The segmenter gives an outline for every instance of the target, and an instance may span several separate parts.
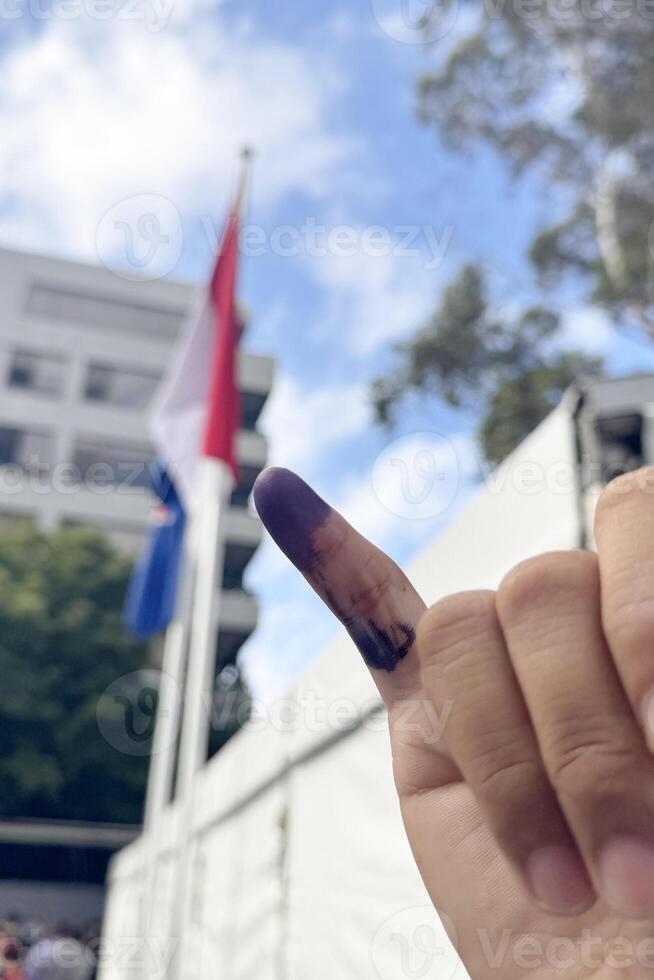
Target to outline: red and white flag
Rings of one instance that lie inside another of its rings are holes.
[[[192,510],[201,491],[199,475],[199,460],[207,457],[224,461],[237,482],[236,436],[240,426],[240,400],[237,375],[237,358],[240,330],[236,304],[238,260],[238,242],[244,178],[227,221],[220,250],[210,284],[199,316],[189,323],[155,402],[151,422],[152,437],[161,460],[175,485],[187,512]]]

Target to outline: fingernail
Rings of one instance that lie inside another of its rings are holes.
[[[654,753],[654,688],[643,698],[641,705],[641,721],[647,745],[650,751]]]
[[[594,891],[582,860],[574,849],[565,845],[552,845],[542,847],[531,854],[527,862],[526,869],[527,878],[534,896],[540,905],[557,914],[568,915],[578,913],[591,905],[594,899]]]
[[[601,853],[599,865],[603,896],[612,909],[622,914],[637,918],[650,916],[654,911],[654,845],[639,838],[624,836],[615,838],[606,845]]]
[[[302,570],[309,570],[316,559],[313,536],[327,521],[332,509],[296,474],[281,468],[270,468],[260,475],[254,487],[254,501],[260,517],[273,539],[292,562]]]

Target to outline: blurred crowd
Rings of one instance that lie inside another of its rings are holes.
[[[83,930],[76,930],[63,924],[53,928],[41,922],[24,920],[17,916],[10,916],[0,922],[0,980],[94,980],[96,973],[96,953],[99,942],[99,923],[93,923]]]

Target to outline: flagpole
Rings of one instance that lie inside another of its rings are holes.
[[[186,953],[196,945],[191,904],[192,880],[198,845],[193,833],[199,772],[206,762],[212,716],[225,554],[225,518],[232,490],[235,486],[237,418],[228,408],[224,386],[234,389],[236,366],[233,360],[227,375],[217,370],[210,393],[197,502],[192,519],[195,526],[195,571],[188,662],[177,774],[177,796],[181,805],[180,811],[176,918],[179,928],[179,942],[170,968],[170,980],[180,980]],[[223,340],[229,319],[234,329],[236,325],[235,297],[237,241],[234,237],[234,221],[240,216],[246,188],[249,153],[244,153],[242,170],[233,210],[220,251],[222,257],[231,252],[232,262],[225,281],[212,281],[213,299],[222,318]],[[215,354],[214,369],[225,355],[225,348]],[[238,339],[233,332],[231,340],[234,357]],[[220,430],[222,438],[217,437],[216,429]]]
[[[207,761],[216,667],[226,545],[226,514],[238,474],[236,441],[240,425],[240,395],[237,382],[239,322],[236,299],[239,231],[246,191],[251,150],[243,150],[240,176],[202,311],[195,323],[190,325],[153,414],[153,436],[168,467],[173,463],[187,517],[176,614],[166,636],[160,698],[146,806],[146,824],[150,849],[147,895],[152,899],[157,858],[157,819],[171,798],[172,783],[175,778],[177,874],[174,920],[179,928],[178,945],[166,977],[178,980],[189,938],[192,855],[196,846],[193,830],[198,773]],[[181,716],[179,692],[184,690]]]
[[[188,661],[177,773],[177,797],[187,801],[191,798],[195,777],[206,761],[211,721],[225,552],[225,537],[224,518],[234,486],[233,468],[224,459],[210,453],[202,458],[199,476],[200,490],[192,519],[195,525],[195,569]],[[241,153],[242,166],[232,216],[241,215],[246,193],[252,151],[246,148]],[[214,390],[214,409],[216,400],[222,393]],[[211,414],[206,422],[211,426]],[[236,288],[235,277],[231,288]],[[237,437],[234,431],[232,441]],[[236,452],[232,443],[231,451]]]
[[[146,795],[144,814],[144,828],[146,832],[151,831],[172,797],[176,754],[181,715],[182,697],[195,577],[194,558],[194,547],[191,539],[194,531],[193,521],[187,521],[184,537],[182,559],[180,564],[178,594],[174,619],[168,626],[165,637],[156,717]]]
[[[190,644],[178,767],[177,794],[183,801],[190,798],[195,777],[206,762],[211,722],[217,643],[225,552],[225,513],[233,487],[233,478],[228,466],[221,460],[206,458],[202,462],[202,492],[196,517],[196,544],[195,583],[190,631]]]
[[[218,555],[203,555],[202,580],[208,572],[211,580],[222,574],[224,544],[220,541],[222,520],[211,512],[215,501],[226,504],[229,493],[227,486],[232,474],[207,476],[212,467],[225,465],[213,459],[204,459],[199,476],[207,485],[206,493],[215,495],[189,514],[184,539],[175,616],[166,633],[162,664],[158,704],[144,813],[144,829],[151,830],[172,797],[178,741],[180,737],[177,795],[184,797],[194,776],[206,758],[210,719],[208,703],[213,695],[207,688],[207,673],[215,669],[215,653],[207,653],[207,640],[200,641],[199,637],[210,628],[215,631],[221,589],[216,585],[211,608],[204,600],[201,612],[193,612],[197,600],[196,585],[198,581],[197,543],[216,540]],[[241,171],[235,191],[233,213],[241,214],[246,194],[252,151],[245,147],[241,153]],[[182,692],[184,688],[184,712],[182,716]],[[189,674],[185,680],[187,658]],[[198,652],[198,643],[204,651]]]

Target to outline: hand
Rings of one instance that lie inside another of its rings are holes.
[[[458,951],[473,980],[569,978],[576,980],[639,980],[654,973],[654,759],[647,744],[654,749],[654,469],[628,475],[610,484],[599,504],[596,527],[599,556],[584,552],[554,553],[518,565],[496,591],[460,593],[427,610],[400,568],[353,529],[297,477],[285,470],[268,470],[254,488],[257,508],[270,533],[348,630],[370,668],[388,710],[395,779],[406,829],[420,871],[436,909],[456,927]],[[407,703],[424,708],[424,731],[405,725]],[[442,738],[435,737],[434,719],[447,719]]]

